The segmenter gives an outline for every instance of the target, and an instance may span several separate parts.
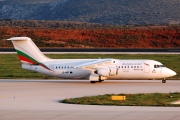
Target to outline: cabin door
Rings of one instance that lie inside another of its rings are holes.
[[[150,72],[150,68],[149,64],[144,63],[144,71],[145,73],[149,73]]]

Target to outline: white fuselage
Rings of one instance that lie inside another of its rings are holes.
[[[53,60],[51,61],[43,63],[51,69],[52,70],[49,70],[39,65],[36,65],[22,64],[22,68],[26,69],[31,70],[45,74],[57,77],[71,79],[83,78],[87,78],[92,74],[96,74],[93,72],[97,71],[99,72],[96,72],[97,75],[105,78],[106,79],[155,79],[159,79],[173,76],[177,73],[163,66],[160,62],[152,60],[124,60],[110,59],[110,62],[102,64],[96,64],[96,69],[89,69],[79,67],[75,67],[82,64],[93,62],[99,59],[71,59],[63,60],[65,59],[57,60]]]

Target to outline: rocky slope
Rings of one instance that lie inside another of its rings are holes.
[[[139,25],[146,24],[180,24],[180,0],[39,0],[41,1],[35,0],[0,0],[0,19],[10,19],[21,20],[19,19],[28,20],[62,20],[88,22],[98,23],[105,24],[133,24]]]

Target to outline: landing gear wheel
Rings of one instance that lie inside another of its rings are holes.
[[[162,83],[166,83],[166,80],[164,79],[163,78]]]
[[[99,82],[103,82],[105,80],[99,80]]]
[[[93,84],[97,82],[95,81],[89,81]]]

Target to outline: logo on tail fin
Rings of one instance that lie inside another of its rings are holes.
[[[39,65],[45,68],[45,69],[52,70],[50,69],[45,65],[44,64],[39,62],[33,58],[26,54],[21,51],[20,51],[16,49],[16,51],[18,55],[18,56],[22,63],[26,63],[34,65]]]
[[[28,55],[16,49],[16,51],[20,60],[22,61],[20,62],[25,62],[30,64],[37,65],[39,64],[39,62]]]

